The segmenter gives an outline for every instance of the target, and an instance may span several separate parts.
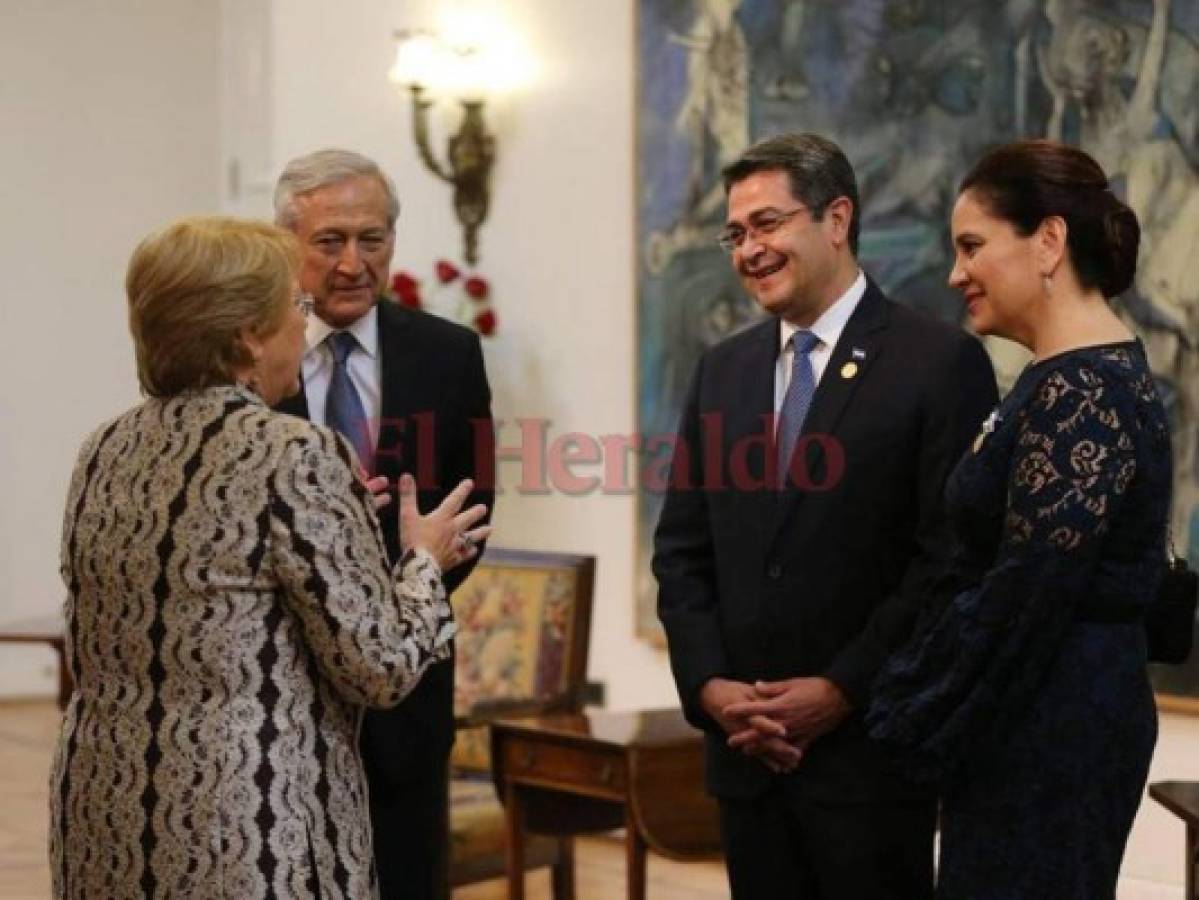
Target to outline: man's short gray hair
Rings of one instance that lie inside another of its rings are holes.
[[[384,187],[387,197],[387,216],[389,228],[393,228],[399,214],[399,203],[394,183],[373,160],[357,152],[340,149],[324,149],[293,159],[287,164],[279,178],[274,195],[275,220],[277,225],[294,231],[299,216],[294,203],[296,197],[352,178],[365,176],[377,178]]]

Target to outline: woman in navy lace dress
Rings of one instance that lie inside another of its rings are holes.
[[[951,219],[957,258],[949,281],[962,291],[975,330],[1015,339],[1035,355],[950,478],[946,496],[957,542],[956,564],[908,645],[892,658],[879,677],[867,722],[874,737],[895,754],[913,776],[942,785],[942,829],[938,896],[965,900],[1112,899],[1124,848],[1146,779],[1157,730],[1141,619],[1160,578],[1171,484],[1168,426],[1142,348],[1105,302],[1131,284],[1140,236],[1136,218],[1110,191],[1103,171],[1087,154],[1062,144],[1042,141],[1007,145],[982,158],[965,180]]]

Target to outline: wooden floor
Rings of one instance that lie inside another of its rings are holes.
[[[49,895],[49,877],[46,858],[47,804],[47,776],[52,748],[57,734],[59,715],[53,703],[49,702],[0,703],[0,900],[45,900]],[[715,863],[676,863],[650,855],[648,874],[650,900],[706,900],[728,896],[723,867]],[[578,900],[624,897],[623,845],[614,839],[600,838],[581,841],[576,857]],[[499,900],[507,895],[503,882],[493,880],[454,891],[454,900]],[[526,887],[529,900],[541,900],[550,896],[548,870],[529,874]]]

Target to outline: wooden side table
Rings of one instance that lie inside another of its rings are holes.
[[[0,623],[0,642],[29,643],[42,643],[50,645],[57,652],[58,664],[58,694],[57,701],[60,709],[65,709],[70,696],[72,685],[70,674],[66,664],[64,626],[61,616],[42,616],[9,623]]]
[[[1186,876],[1185,900],[1199,900],[1199,782],[1187,782],[1171,781],[1150,784],[1148,792],[1151,797],[1183,820],[1186,824],[1185,868]]]
[[[703,788],[702,735],[687,724],[678,710],[656,710],[631,713],[561,714],[518,719],[502,719],[492,724],[493,775],[506,815],[508,897],[512,900],[524,900],[523,838],[526,830],[561,837],[625,827],[628,898],[641,900],[646,896],[646,848],[676,859],[712,858],[720,853],[717,806]]]

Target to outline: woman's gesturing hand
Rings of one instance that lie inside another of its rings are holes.
[[[470,559],[478,553],[478,545],[489,537],[492,529],[489,525],[474,526],[487,514],[487,507],[481,503],[461,511],[463,504],[473,488],[473,482],[466,478],[444,499],[438,507],[426,515],[421,515],[417,504],[415,480],[407,472],[399,478],[399,520],[402,549],[425,549],[435,558],[443,572]]]

